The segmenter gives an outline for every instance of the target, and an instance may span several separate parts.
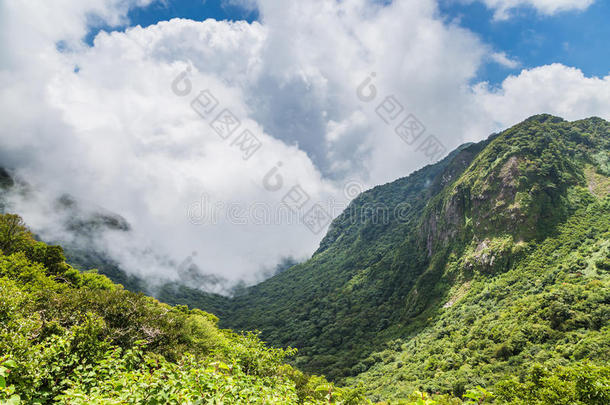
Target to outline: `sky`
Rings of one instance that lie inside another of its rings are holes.
[[[66,193],[81,203],[84,212],[108,211],[122,216],[131,224],[131,232],[106,231],[95,243],[127,271],[150,280],[180,280],[198,288],[224,292],[236,282],[254,283],[269,275],[276,265],[290,258],[303,261],[315,251],[329,224],[360,191],[397,179],[436,161],[461,144],[481,140],[534,114],[551,113],[572,121],[596,115],[610,120],[609,2],[601,0],[311,0],[307,1],[245,0],[59,0],[55,2],[0,0],[0,164],[31,185],[28,192],[12,196],[14,207],[40,236],[56,240],[71,239],[53,202]],[[214,286],[204,280],[225,280]]]

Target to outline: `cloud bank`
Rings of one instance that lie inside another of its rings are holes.
[[[61,7],[12,1],[3,1],[0,12],[0,164],[11,167],[41,193],[37,201],[48,201],[66,193],[83,202],[121,215],[131,224],[131,232],[108,232],[96,242],[129,272],[145,278],[180,279],[179,265],[188,257],[203,275],[226,278],[228,284],[242,280],[252,282],[287,257],[304,258],[314,251],[324,231],[304,224],[303,215],[318,203],[331,218],[353,197],[353,184],[362,189],[402,177],[465,142],[479,140],[530,115],[547,111],[573,119],[594,115],[610,118],[608,78],[588,78],[576,69],[560,65],[541,66],[507,78],[498,89],[484,83],[472,84],[481,65],[490,60],[513,65],[505,54],[494,52],[474,34],[442,18],[434,1],[397,1],[384,5],[368,0],[322,1],[257,1],[261,22],[194,21],[178,19],[119,32],[98,34],[91,48],[81,42],[92,20],[115,25],[125,21],[127,9],[148,3],[144,1],[109,1],[81,2],[64,0]],[[51,207],[44,210],[15,196],[14,203],[34,229],[56,237],[58,220]],[[241,124],[234,134],[214,120],[226,109]],[[260,145],[252,155],[241,149],[244,130]],[[296,214],[282,202],[303,206]],[[407,124],[419,128],[414,132],[404,130]]]

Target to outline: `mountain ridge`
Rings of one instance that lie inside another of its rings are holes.
[[[333,222],[311,258],[231,297],[202,293],[186,286],[167,284],[156,290],[156,296],[165,302],[199,308],[221,316],[219,326],[236,330],[261,330],[263,339],[276,347],[295,347],[300,351],[292,364],[307,372],[323,373],[332,381],[363,386],[374,400],[405,398],[415,389],[461,396],[473,382],[495,390],[507,401],[524,401],[523,390],[541,395],[538,375],[568,375],[589,365],[582,363],[586,358],[595,367],[610,362],[610,228],[610,123],[597,117],[570,122],[542,113],[482,141],[462,145],[440,161],[406,176],[362,193]]]
[[[309,261],[248,289],[246,294],[232,299],[233,305],[220,324],[237,329],[261,329],[265,339],[278,346],[296,346],[301,352],[296,364],[307,371],[322,371],[332,379],[341,380],[347,376],[358,375],[362,368],[358,363],[394,337],[415,332],[436,309],[447,302],[442,300],[461,275],[447,273],[447,264],[452,256],[468,256],[467,271],[495,273],[509,270],[524,253],[526,244],[541,242],[555,233],[576,208],[570,205],[568,194],[586,185],[584,164],[604,169],[594,158],[601,152],[608,153],[608,122],[597,118],[568,122],[558,117],[543,114],[532,117],[480,143],[463,146],[443,161],[419,170],[409,176],[367,191],[353,201],[349,208],[334,221],[319,248]],[[373,203],[380,198],[392,208],[392,203],[407,202],[414,208],[401,223],[374,221],[369,218],[353,223],[348,218],[368,201]]]

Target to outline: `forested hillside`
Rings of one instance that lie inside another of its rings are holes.
[[[273,345],[298,347],[297,367],[322,372],[336,381],[364,382],[374,399],[391,398],[418,389],[462,395],[466,387],[476,383],[512,396],[499,381],[511,374],[527,389],[530,368],[539,363],[540,370],[558,370],[590,360],[591,364],[606,365],[609,359],[610,281],[608,271],[610,248],[610,123],[596,118],[571,123],[550,115],[536,116],[481,143],[464,146],[439,163],[390,184],[374,188],[354,200],[350,208],[336,219],[312,259],[260,284],[233,300],[232,311],[223,318],[224,325],[246,330],[257,328]],[[406,203],[409,208],[399,216],[378,217],[395,211]]]
[[[242,335],[217,328],[215,316],[197,309],[191,310],[184,306],[170,307],[142,294],[130,292],[93,271],[81,272],[66,263],[62,248],[36,241],[18,215],[2,214],[0,220],[0,404],[60,403],[75,404],[171,404],[198,403],[202,404],[239,403],[263,404],[332,403],[336,402],[356,404],[364,401],[362,390],[338,389],[323,378],[307,376],[284,363],[285,357],[293,355],[295,351],[268,348],[252,333]]]
[[[238,403],[365,403],[369,400],[408,403],[610,404],[610,123],[597,118],[573,122],[540,114],[482,142],[462,146],[436,164],[361,194],[334,222],[312,258],[232,297],[213,296],[181,285],[165,285],[156,290],[158,299],[171,304],[186,304],[173,307],[121,288],[99,274],[79,271],[65,262],[62,249],[36,241],[16,216],[4,215],[1,222],[0,313],[2,319],[0,385],[5,399],[18,394],[23,401],[82,403]],[[116,265],[97,252],[71,248],[71,263],[82,269],[97,267],[132,290],[142,291],[141,281],[126,276]],[[216,323],[237,331],[261,330],[261,338],[278,349],[267,348],[255,335],[218,329]],[[95,226],[128,226],[106,217]],[[322,377],[310,377],[297,370],[325,376],[346,389],[337,388]],[[11,187],[10,177],[0,175],[0,187]]]

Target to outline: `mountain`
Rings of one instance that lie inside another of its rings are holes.
[[[261,330],[261,338],[275,347],[299,349],[292,365],[308,373],[322,373],[337,384],[358,387],[333,397],[330,383],[320,382],[329,402],[350,396],[352,403],[365,403],[362,393],[374,401],[410,399],[414,403],[433,403],[425,391],[438,394],[433,399],[439,404],[477,403],[602,404],[610,403],[610,179],[610,123],[598,118],[571,122],[549,115],[537,115],[484,141],[461,146],[439,162],[393,182],[373,188],[357,197],[331,225],[314,256],[228,298],[206,293],[180,285],[166,284],[152,292],[163,301],[198,308],[220,316],[219,326],[240,331]],[[114,279],[131,282],[127,288],[144,291],[143,281],[130,279],[100,252],[88,251],[87,244],[68,249],[68,261],[85,268],[98,267]],[[126,226],[116,216],[103,214],[115,220],[91,219],[77,225],[87,233],[80,239],[95,238],[95,227]],[[302,404],[304,384],[311,388],[318,377],[303,377],[288,380]],[[14,180],[0,172],[0,187],[13,187]],[[192,330],[179,339],[187,342],[199,335]],[[260,356],[267,350],[258,345],[252,356]],[[51,268],[58,261],[47,261]]]
[[[598,118],[572,122],[548,115],[538,115],[482,142],[462,146],[439,163],[424,168],[407,177],[362,193],[334,222],[312,258],[252,288],[234,298],[220,325],[240,330],[261,330],[263,339],[279,347],[293,346],[300,350],[295,364],[303,370],[321,372],[337,382],[363,383],[374,399],[400,397],[415,389],[463,395],[465,385],[479,384],[490,388],[507,375],[521,373],[535,362],[551,369],[585,359],[601,365],[610,361],[610,296],[608,266],[610,251],[610,123]]]

